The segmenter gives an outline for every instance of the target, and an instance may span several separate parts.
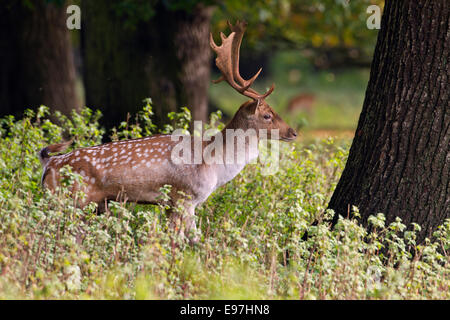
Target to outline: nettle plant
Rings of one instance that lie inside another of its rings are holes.
[[[419,245],[415,241],[419,225],[406,226],[399,220],[387,225],[383,214],[375,214],[369,219],[370,229],[364,228],[359,222],[357,208],[353,208],[352,219],[341,218],[333,230],[326,221],[334,214],[326,209],[347,157],[349,142],[328,139],[307,145],[301,143],[285,145],[280,149],[280,167],[276,175],[265,175],[261,165],[250,165],[233,180],[217,190],[198,209],[198,223],[202,237],[194,248],[169,227],[164,200],[169,200],[171,186],[163,187],[161,204],[153,206],[111,202],[108,212],[98,215],[94,203],[81,209],[75,204],[85,196],[83,192],[71,193],[70,187],[74,182],[83,183],[80,176],[67,167],[61,168],[62,186],[53,194],[40,187],[41,168],[35,151],[46,145],[60,142],[65,133],[74,138],[74,148],[100,143],[105,132],[98,125],[100,114],[87,108],[69,118],[55,113],[59,126],[48,119],[48,108],[41,107],[36,111],[27,110],[21,120],[10,116],[0,119],[0,275],[0,298],[30,298],[183,299],[268,299],[448,299],[450,282],[450,219],[436,230],[432,238]],[[112,131],[112,140],[127,139],[161,131],[169,132],[179,128],[188,129],[190,116],[187,110],[171,115],[174,123],[159,130],[151,121],[151,100],[146,100],[144,110]],[[214,115],[212,122],[219,122],[220,115]],[[306,230],[309,237],[302,239]]]

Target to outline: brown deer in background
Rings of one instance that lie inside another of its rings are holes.
[[[314,102],[315,104],[316,97],[314,94],[310,93],[303,93],[293,97],[289,100],[287,109],[290,115],[291,114],[295,114],[300,112],[304,112],[309,115],[311,114],[314,107]]]
[[[60,184],[60,168],[65,165],[70,165],[74,171],[83,176],[84,185],[74,185],[73,190],[83,189],[87,197],[80,207],[92,202],[97,202],[100,211],[105,211],[107,200],[117,200],[119,194],[128,202],[160,204],[161,187],[171,185],[170,197],[172,207],[180,200],[186,212],[181,216],[172,209],[172,226],[176,226],[181,217],[184,233],[193,242],[197,241],[195,218],[195,208],[206,200],[212,192],[235,177],[247,164],[258,156],[257,146],[252,148],[246,140],[240,158],[233,157],[233,162],[207,163],[204,158],[200,163],[185,162],[179,163],[171,156],[179,142],[173,140],[171,135],[156,135],[145,138],[107,143],[102,145],[78,149],[66,154],[50,156],[49,153],[62,152],[70,143],[52,145],[42,149],[39,156],[44,168],[41,184],[54,191]],[[253,137],[260,140],[259,129],[266,129],[269,133],[268,139],[275,138],[270,134],[271,130],[278,130],[280,140],[293,141],[297,135],[264,100],[274,89],[273,85],[266,93],[261,94],[250,88],[261,71],[261,69],[249,80],[244,80],[239,74],[239,51],[246,24],[238,21],[235,26],[229,25],[232,32],[227,38],[221,33],[222,45],[217,47],[211,34],[210,41],[211,47],[217,53],[216,64],[223,76],[215,82],[225,81],[238,92],[252,99],[243,104],[223,130],[208,141],[201,141],[201,147],[204,152],[216,139],[223,139],[222,152],[214,155],[224,160],[230,150],[226,147],[231,145],[234,151],[234,138],[230,141],[226,132],[230,130],[245,132],[254,132]],[[192,150],[186,150],[194,153],[195,140],[192,142]],[[194,140],[194,136],[188,138]]]

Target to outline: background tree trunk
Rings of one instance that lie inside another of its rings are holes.
[[[431,234],[432,230],[450,216],[450,116],[448,83],[450,74],[449,63],[450,32],[449,25],[449,0],[426,1],[401,1],[387,0],[375,50],[371,73],[362,112],[346,166],[328,207],[336,211],[335,222],[339,213],[345,217],[353,204],[359,208],[363,221],[367,222],[368,216],[380,212],[386,214],[387,224],[399,216],[408,227],[411,222],[419,223],[422,227],[419,240]]]
[[[25,7],[22,1],[8,2],[0,7],[0,111],[3,115],[8,114],[21,115],[25,108],[35,108],[42,104],[67,114],[73,109],[80,109],[81,103],[76,91],[76,74],[69,30],[66,26],[67,13],[65,5],[48,4],[43,0],[33,1],[32,8]]]
[[[107,127],[116,126],[125,119],[128,112],[135,113],[143,107],[142,100],[147,97],[152,98],[157,123],[163,123],[167,113],[183,106],[190,107],[194,119],[206,121],[208,109],[208,90],[210,75],[210,62],[209,31],[212,8],[198,5],[191,12],[167,10],[161,2],[154,8],[156,12],[150,20],[137,22],[135,26],[127,27],[123,17],[119,15],[110,1],[83,1],[84,25],[81,30],[89,30],[82,34],[82,43],[84,63],[84,74],[87,106],[101,109],[104,114],[104,122]]]

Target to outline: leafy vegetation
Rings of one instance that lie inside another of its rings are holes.
[[[333,49],[356,49],[353,55],[360,57],[366,55],[371,56],[376,38],[376,33],[366,27],[367,13],[367,7],[374,4],[383,7],[385,1],[379,0],[347,1],[343,0],[309,0],[305,1],[275,0],[270,1],[262,0],[255,0],[250,3],[237,0],[217,1],[219,9],[215,13],[213,21],[214,31],[223,31],[226,26],[226,20],[235,19],[246,20],[251,26],[258,26],[258,28],[250,28],[247,32],[247,42],[262,50],[279,46],[294,48],[302,48],[306,47],[313,48],[317,53]]]
[[[383,214],[378,213],[370,218],[371,231],[364,229],[358,221],[357,208],[353,208],[355,219],[341,219],[334,229],[330,230],[327,221],[333,212],[326,211],[326,206],[342,170],[347,156],[349,141],[328,139],[307,145],[302,143],[283,145],[279,170],[276,175],[265,176],[261,165],[250,165],[232,181],[216,191],[198,211],[198,223],[202,236],[200,243],[192,247],[168,227],[164,206],[145,206],[112,202],[108,213],[96,216],[94,204],[82,209],[76,207],[76,201],[84,194],[70,195],[68,187],[78,176],[65,167],[63,186],[55,195],[40,188],[41,169],[37,156],[38,150],[46,145],[60,141],[64,132],[74,138],[74,147],[98,144],[105,133],[98,125],[99,113],[86,108],[69,119],[57,114],[60,126],[48,120],[48,108],[42,107],[35,112],[28,109],[22,120],[8,117],[0,119],[0,299],[20,298],[33,299],[180,299],[184,298],[209,299],[449,299],[449,277],[450,219],[435,232],[433,239],[419,245],[414,241],[419,225],[405,226],[399,220],[385,226]],[[151,120],[151,100],[146,100],[145,108],[133,122],[127,121],[112,133],[112,140],[136,137],[157,131]],[[165,131],[186,126],[190,113],[186,110],[179,114],[172,114],[173,124]],[[309,236],[306,241],[302,239],[306,230]]]

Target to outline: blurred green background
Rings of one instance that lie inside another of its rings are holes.
[[[0,66],[2,70],[0,85],[0,115],[21,115],[26,108],[36,108],[43,104],[66,115],[85,106],[102,111],[101,124],[108,130],[140,111],[145,98],[151,98],[156,125],[168,123],[167,114],[188,106],[194,120],[208,121],[209,113],[222,110],[226,122],[247,98],[239,95],[225,83],[211,85],[211,80],[219,76],[209,44],[209,31],[219,42],[219,32],[229,33],[227,21],[245,20],[249,23],[241,47],[240,70],[244,78],[249,78],[262,66],[263,71],[253,86],[262,92],[274,82],[277,89],[267,100],[290,125],[298,129],[305,135],[325,136],[330,135],[343,135],[351,137],[361,111],[378,30],[368,29],[366,23],[371,13],[366,12],[369,6],[375,4],[382,8],[384,0],[255,0],[251,1],[229,0],[101,0],[95,1],[73,0],[6,0],[0,7],[0,18],[7,27],[0,30],[5,50],[0,50]],[[71,16],[65,9],[74,3],[81,9],[81,29],[69,30],[65,21]]]

